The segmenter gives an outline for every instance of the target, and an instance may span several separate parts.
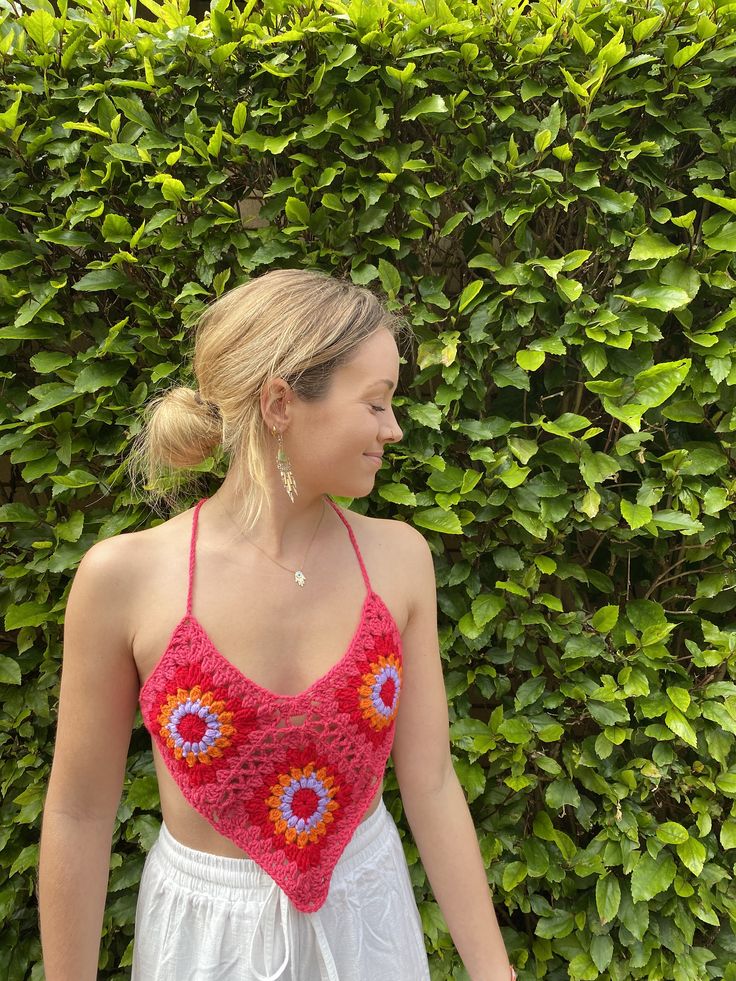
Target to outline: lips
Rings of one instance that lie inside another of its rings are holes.
[[[381,460],[383,459],[383,454],[377,453],[367,453],[363,455],[365,455],[376,459]]]

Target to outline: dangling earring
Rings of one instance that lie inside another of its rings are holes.
[[[283,449],[283,443],[282,434],[273,426],[273,435],[277,437],[279,442],[279,446],[276,460],[278,469],[285,489],[292,503],[294,502],[294,497],[298,493],[294,476],[291,467],[290,462]]]

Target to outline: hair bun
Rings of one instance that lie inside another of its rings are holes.
[[[194,396],[196,402],[201,405],[205,405],[208,409],[211,415],[217,418],[221,418],[221,413],[217,404],[211,401],[203,400],[199,392],[200,391],[195,391]]]

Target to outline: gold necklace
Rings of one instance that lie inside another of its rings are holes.
[[[283,565],[272,557],[259,546],[244,536],[223,504],[222,508],[225,512],[233,526],[239,531],[240,537],[263,553],[268,558],[273,562],[282,568],[293,573],[296,584],[303,588],[306,582],[306,578],[301,568],[294,570]],[[323,497],[323,507],[320,519],[310,541],[309,545],[302,564],[304,565],[310,549],[325,513],[325,502]]]

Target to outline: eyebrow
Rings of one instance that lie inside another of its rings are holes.
[[[391,380],[387,379],[379,379],[370,386],[369,388],[375,387],[377,385],[382,384],[386,386],[386,387],[390,389],[394,388],[394,384]]]

